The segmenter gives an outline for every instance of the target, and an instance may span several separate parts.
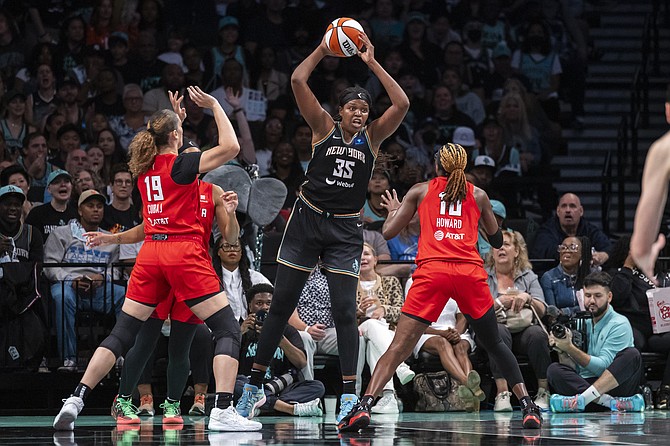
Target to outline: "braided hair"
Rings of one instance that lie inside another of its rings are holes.
[[[464,148],[458,144],[448,143],[440,148],[437,155],[441,166],[444,170],[448,179],[442,198],[443,201],[449,204],[464,200],[467,194],[467,181],[464,170],[467,164],[467,154]]]

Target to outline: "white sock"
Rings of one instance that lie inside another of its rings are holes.
[[[596,404],[603,406],[609,409],[611,407],[610,404],[613,398],[611,395],[607,394],[602,394],[596,402]]]
[[[601,395],[596,388],[592,385],[585,391],[581,394],[584,399],[585,403],[585,406],[594,401],[598,399]]]

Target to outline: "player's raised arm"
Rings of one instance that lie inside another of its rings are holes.
[[[208,172],[218,167],[235,158],[239,152],[240,148],[238,140],[234,131],[233,127],[218,101],[212,96],[204,92],[198,86],[189,86],[188,93],[195,104],[201,107],[211,109],[214,116],[218,131],[218,144],[212,148],[204,152],[200,159],[199,172],[202,173]]]

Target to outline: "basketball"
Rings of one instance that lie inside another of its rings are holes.
[[[351,18],[346,17],[342,17],[332,21],[327,28],[325,36],[326,43],[329,49],[336,55],[340,57],[350,57],[356,55],[363,44],[359,36],[363,29],[360,23]]]

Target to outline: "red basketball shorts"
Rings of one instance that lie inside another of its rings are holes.
[[[431,322],[435,322],[441,313],[449,298],[453,298],[457,303],[461,312],[476,319],[483,316],[494,303],[487,282],[487,272],[478,264],[431,261],[420,264],[413,275],[413,281],[402,309],[403,313]]]
[[[222,288],[219,278],[214,271],[210,257],[201,243],[194,240],[176,240],[174,241],[146,241],[140,250],[128,284],[126,296],[132,300],[149,305],[156,305],[167,298],[173,291],[176,302],[180,302],[220,292]]]

